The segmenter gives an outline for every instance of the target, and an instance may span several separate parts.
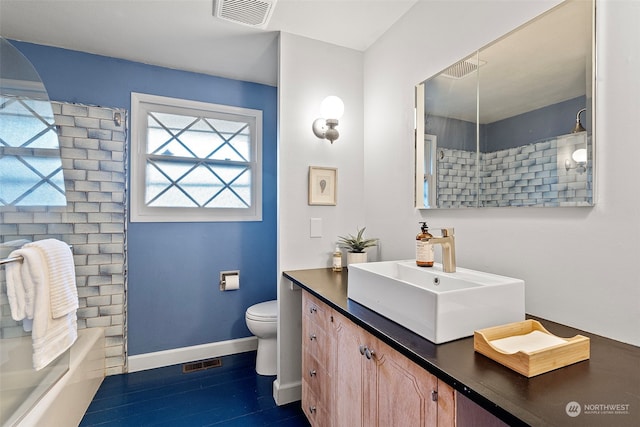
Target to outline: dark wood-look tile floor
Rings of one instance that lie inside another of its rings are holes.
[[[88,409],[80,425],[85,427],[92,426],[172,426],[267,426],[288,427],[309,426],[298,402],[278,407],[272,397],[273,376],[260,376],[255,373],[255,351],[222,357],[222,366],[189,373],[182,373],[182,365],[177,365],[133,373],[106,377]]]

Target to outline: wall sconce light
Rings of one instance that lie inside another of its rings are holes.
[[[338,96],[328,96],[321,102],[321,118],[316,119],[313,123],[312,128],[315,135],[321,139],[327,139],[332,143],[339,137],[339,133],[336,127],[344,112],[344,103]]]
[[[565,159],[565,168],[567,172],[572,169],[576,169],[576,172],[580,174],[586,172],[587,156],[587,149],[581,148],[574,151],[572,155],[573,162],[569,159]]]

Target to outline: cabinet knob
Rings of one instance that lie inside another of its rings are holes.
[[[431,394],[432,400],[433,401],[438,401],[438,392],[435,390],[433,390]]]
[[[310,313],[313,314],[317,312],[317,308],[312,306],[310,309]]]
[[[362,345],[360,345],[359,348],[360,354],[363,355],[365,354],[366,346]]]
[[[367,348],[365,348],[365,354],[364,354],[367,359],[371,360],[375,354],[374,350]]]
[[[314,333],[310,333],[309,335],[309,339],[312,340],[316,339],[316,334]]]
[[[309,371],[309,375],[312,377],[316,375],[317,373],[318,372],[314,369],[313,369]]]
[[[309,412],[312,413],[316,412],[316,406],[309,406]]]

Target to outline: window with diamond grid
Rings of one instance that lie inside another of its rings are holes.
[[[66,201],[62,163],[52,108],[49,101],[16,96],[2,95],[0,99],[0,206],[66,206]]]
[[[131,220],[142,222],[235,221],[261,221],[261,111],[143,94],[132,93],[132,175]]]

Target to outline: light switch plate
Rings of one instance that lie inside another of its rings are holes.
[[[310,237],[313,238],[321,238],[322,236],[322,218],[311,218],[310,221]]]

